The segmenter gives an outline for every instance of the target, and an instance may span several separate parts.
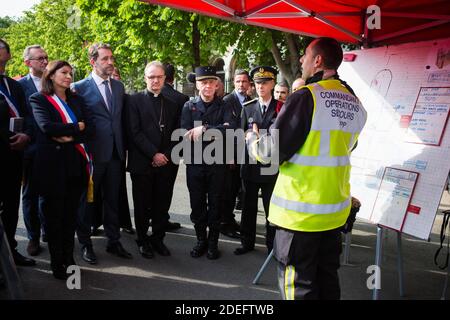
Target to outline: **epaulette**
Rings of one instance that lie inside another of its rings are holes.
[[[258,98],[254,98],[254,99],[243,103],[243,106],[247,106],[247,105],[252,103],[258,100]]]

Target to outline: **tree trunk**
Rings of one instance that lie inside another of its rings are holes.
[[[277,65],[283,76],[290,86],[291,86],[294,80],[300,76],[300,65],[299,61],[300,57],[300,47],[301,45],[298,36],[288,33],[283,33],[286,40],[288,52],[287,56],[285,60],[283,60],[280,50],[277,45],[277,42],[274,31],[270,31],[272,41],[271,52]]]
[[[291,85],[294,80],[300,75],[300,67],[299,58],[300,60],[299,49],[298,36],[288,33],[286,33],[285,36],[288,45],[289,55],[290,65],[290,69],[292,77],[292,82],[290,80],[289,83]]]
[[[193,55],[194,59],[193,70],[195,70],[195,67],[200,66],[201,62],[200,57],[200,41],[201,37],[200,35],[200,31],[198,27],[199,20],[199,16],[198,14],[194,14],[194,19],[192,23],[192,37]]]

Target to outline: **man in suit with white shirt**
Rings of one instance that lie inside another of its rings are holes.
[[[164,63],[165,75],[166,76],[164,85],[162,89],[162,93],[174,101],[178,107],[179,117],[181,117],[181,112],[185,103],[189,100],[188,96],[178,91],[174,88],[175,68],[172,64],[168,63]],[[174,185],[175,185],[179,165],[176,163],[169,162],[170,170],[171,171],[169,197],[172,201]],[[171,222],[169,213],[167,213],[167,222],[166,231],[170,231],[175,230],[181,228],[181,224],[177,222]]]
[[[41,231],[44,242],[46,240],[45,227],[45,222],[44,217],[40,209],[40,199],[37,187],[33,182],[32,175],[32,171],[36,146],[35,143],[35,123],[33,120],[33,134],[30,142],[24,153],[24,170],[22,196],[22,204],[24,220],[29,240],[27,248],[28,254],[32,256],[38,255],[41,251],[40,241]],[[24,90],[28,112],[33,117],[33,113],[29,101],[29,97],[33,94],[41,90],[41,79],[44,71],[48,64],[48,56],[44,49],[39,45],[32,45],[26,47],[23,54],[24,62],[29,68],[29,74],[19,80],[18,81]]]
[[[5,75],[6,64],[11,58],[10,48],[6,41],[0,39],[0,139],[0,152],[1,156],[0,177],[0,196],[1,218],[15,264],[22,266],[32,266],[36,264],[35,260],[22,256],[17,250],[17,243],[15,236],[18,220],[18,213],[20,201],[20,193],[22,177],[22,173],[23,151],[30,141],[31,131],[31,120],[27,111],[24,92],[21,87],[16,81]],[[24,122],[23,129],[19,132],[12,132],[8,126],[12,118],[17,118],[18,122],[22,117]]]
[[[235,219],[234,211],[236,203],[236,199],[239,195],[242,183],[240,176],[240,167],[237,163],[237,149],[234,152],[234,164],[227,164],[226,173],[226,182],[224,185],[224,204],[221,210],[221,223],[220,230],[222,234],[234,238],[239,238],[239,225]],[[234,88],[233,92],[225,96],[223,99],[230,107],[236,123],[241,124],[241,115],[243,104],[252,99],[246,94],[251,84],[249,73],[245,70],[241,69],[237,69],[234,74]],[[238,147],[236,143],[234,147]]]
[[[246,148],[246,160],[241,169],[241,176],[243,180],[244,192],[244,205],[241,217],[241,247],[236,248],[234,252],[238,256],[254,250],[256,237],[256,224],[258,208],[258,193],[261,189],[264,211],[268,217],[270,200],[277,177],[278,173],[269,175],[263,173],[261,169],[271,165],[266,165],[258,161],[257,163],[250,163],[248,156],[248,148]],[[269,66],[258,66],[250,71],[250,75],[255,82],[258,98],[245,103],[241,115],[241,128],[244,130],[268,130],[277,118],[277,112],[278,100],[274,99],[272,94],[275,84],[277,70]],[[266,219],[266,244],[268,254],[272,249],[275,232],[275,228],[269,224]]]
[[[89,58],[93,71],[88,77],[74,84],[75,91],[84,98],[86,104],[92,111],[96,125],[95,137],[88,142],[88,151],[92,154],[94,169],[93,177],[94,187],[94,201],[102,194],[103,204],[103,223],[108,242],[106,251],[122,258],[132,258],[131,254],[124,249],[120,242],[119,207],[119,190],[121,178],[121,166],[125,158],[124,136],[122,121],[122,112],[125,96],[124,86],[121,82],[111,78],[114,68],[114,57],[111,47],[107,44],[95,43],[89,49]],[[79,221],[77,235],[82,247],[82,259],[91,264],[97,263],[97,259],[92,246],[92,242],[90,237],[94,207],[91,203],[84,209],[85,201],[82,202],[79,212]]]

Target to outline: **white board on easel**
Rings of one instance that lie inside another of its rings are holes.
[[[380,185],[379,191],[375,202],[370,220],[373,224],[378,224],[397,231],[401,231],[406,217],[407,211],[411,201],[419,174],[416,172],[408,171],[390,167],[386,167]]]
[[[343,62],[339,70],[340,77],[351,85],[367,111],[368,121],[358,140],[358,146],[352,153],[352,161],[351,189],[352,195],[359,199],[362,205],[357,217],[370,222],[376,204],[385,169],[389,167],[420,173],[401,229],[403,233],[427,240],[430,235],[450,168],[450,132],[447,121],[450,105],[450,38],[433,41],[428,41],[353,51],[357,58],[352,62]]]

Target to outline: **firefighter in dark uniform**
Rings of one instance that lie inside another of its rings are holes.
[[[241,173],[244,189],[244,197],[240,231],[241,235],[241,246],[233,252],[237,255],[242,255],[254,249],[256,234],[256,223],[258,208],[258,195],[261,189],[264,210],[267,218],[270,200],[277,177],[277,173],[271,174],[264,174],[261,170],[263,165],[260,163],[249,163],[249,159],[246,151],[246,160],[241,169]],[[275,85],[276,71],[274,68],[266,66],[259,66],[250,71],[250,75],[256,84],[257,98],[244,104],[241,117],[241,128],[246,131],[249,130],[259,130],[263,129],[268,130],[275,120],[277,115],[276,111],[278,102],[272,95],[273,89]],[[266,244],[269,254],[272,249],[275,232],[274,227],[269,225],[266,220]]]
[[[199,94],[195,99],[187,102],[184,106],[182,112],[181,127],[189,131],[185,135],[191,150],[184,149],[184,161],[187,166],[187,183],[190,196],[191,211],[191,221],[193,222],[198,242],[190,252],[192,257],[197,258],[207,253],[207,259],[217,259],[220,255],[218,248],[220,221],[220,206],[221,196],[225,174],[224,158],[215,158],[212,151],[213,161],[208,161],[203,155],[205,148],[218,139],[224,139],[226,128],[235,128],[230,110],[220,97],[215,96],[215,91],[218,85],[218,79],[215,67],[207,66],[195,68],[195,81]],[[215,132],[215,136],[211,137],[211,132]],[[209,233],[207,236],[207,228],[209,228]],[[217,130],[207,132],[213,129]]]

